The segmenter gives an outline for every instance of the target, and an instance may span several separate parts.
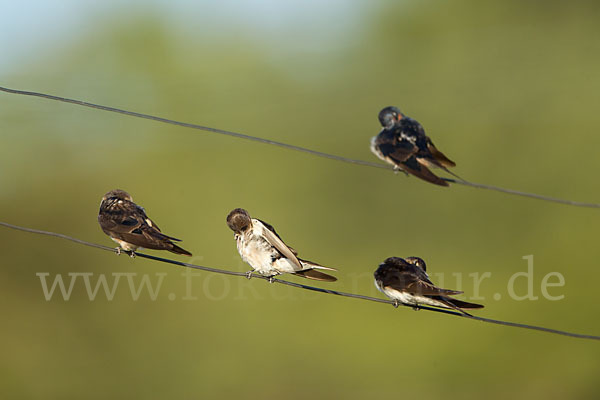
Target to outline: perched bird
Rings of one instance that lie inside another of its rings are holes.
[[[449,186],[448,182],[442,179],[431,172],[430,168],[440,168],[454,176],[461,178],[451,172],[447,168],[457,165],[439,151],[427,135],[419,122],[402,114],[398,108],[389,106],[381,110],[379,114],[379,120],[383,128],[380,133],[371,139],[371,151],[380,159],[394,166],[395,169],[404,171],[428,182],[442,186]]]
[[[131,252],[130,255],[134,257],[134,251],[141,247],[149,249],[166,250],[178,254],[191,256],[192,254],[172,242],[181,240],[163,234],[158,227],[146,214],[144,209],[133,202],[131,196],[126,192],[122,190],[116,189],[105,194],[101,201],[98,219],[101,229],[114,241],[119,244],[117,251],[120,255],[120,249]]]
[[[426,264],[421,258],[415,257],[409,257],[405,259],[397,257],[391,257],[382,262],[374,274],[376,288],[395,301],[396,308],[401,303],[414,306],[425,305],[454,309],[464,314],[470,315],[461,309],[470,309],[483,308],[483,305],[466,302],[449,297],[450,296],[464,293],[460,291],[437,288],[430,280],[426,272]]]
[[[253,271],[265,276],[268,276],[270,281],[277,275],[285,273],[290,273],[310,279],[332,282],[338,279],[317,270],[327,270],[336,271],[336,269],[322,266],[313,262],[298,258],[295,250],[284,243],[271,225],[259,219],[251,218],[247,211],[239,207],[230,212],[227,218],[227,224],[234,233],[238,251],[243,261],[247,262],[254,269],[248,273],[249,279]]]

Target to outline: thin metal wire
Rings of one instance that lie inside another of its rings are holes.
[[[459,313],[455,311],[425,306],[413,307],[415,306],[400,303],[402,306],[456,316],[488,323],[525,329],[538,331],[570,337],[583,339],[596,340],[600,341],[600,336],[581,334],[532,325],[492,319]],[[265,280],[297,288],[316,292],[369,301],[394,305],[393,301],[363,295],[332,290],[305,285],[279,279],[271,279],[254,273],[251,278]],[[56,237],[74,242],[83,245],[117,253],[117,249],[71,237],[63,234],[18,226],[0,221],[0,225],[5,227],[30,233]],[[134,256],[161,262],[204,271],[247,278],[246,273],[215,268],[192,264],[136,252]],[[131,252],[121,251],[125,253],[131,254]]]
[[[38,97],[82,106],[121,114],[194,129],[230,136],[276,146],[320,157],[352,164],[371,167],[380,169],[393,170],[391,166],[378,163],[354,159],[322,152],[298,146],[262,138],[239,133],[195,124],[177,121],[155,116],[134,112],[73,99],[56,96],[42,93],[0,87],[0,91],[8,93],[22,95]],[[508,194],[579,207],[596,208],[600,208],[600,203],[593,203],[574,201],[562,199],[504,188],[491,185],[476,183],[459,179],[441,178],[444,180],[451,183],[477,188],[495,191]]]
[[[267,139],[215,128],[208,127],[191,123],[182,122],[145,114],[124,110],[107,106],[99,105],[83,101],[45,94],[41,93],[24,91],[0,87],[0,91],[16,94],[39,97],[43,98],[102,110],[155,121],[210,132],[277,146],[306,153],[317,156],[349,163],[391,170],[393,168],[381,164],[338,156],[289,144]]]
[[[600,204],[596,203],[591,203],[568,200],[551,197],[537,194],[508,189],[495,186],[471,182],[463,180],[458,180],[447,178],[441,178],[444,180],[453,183],[476,188],[492,190],[503,193],[546,201],[573,206],[591,208],[600,208]]]

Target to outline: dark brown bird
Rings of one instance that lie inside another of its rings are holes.
[[[251,218],[246,210],[238,208],[231,211],[227,217],[227,224],[234,233],[238,251],[243,261],[247,262],[255,271],[270,278],[283,273],[290,273],[310,279],[333,282],[338,279],[318,270],[326,270],[337,271],[333,268],[325,267],[313,262],[298,258],[298,253],[292,248],[286,245],[271,225],[259,219]],[[248,275],[250,278],[252,270]]]
[[[450,297],[464,292],[460,291],[437,288],[430,280],[426,272],[426,266],[425,261],[417,257],[409,257],[405,259],[397,257],[390,257],[383,262],[374,273],[375,283],[376,287],[383,293],[390,298],[395,301],[395,307],[401,303],[415,306],[424,305],[453,309],[467,315],[471,315],[461,309],[474,309],[483,308],[484,306],[455,299]]]
[[[192,254],[172,242],[181,240],[163,234],[158,227],[146,214],[144,209],[133,202],[131,196],[126,192],[122,190],[116,189],[105,194],[101,201],[98,219],[101,229],[114,241],[119,244],[118,253],[122,249],[129,252],[131,256],[134,256],[134,251],[139,248],[143,248],[161,250],[167,250],[176,254],[191,256]]]
[[[419,122],[402,114],[398,108],[389,106],[379,112],[379,120],[383,128],[380,133],[371,139],[371,151],[380,159],[394,166],[395,169],[403,171],[431,183],[442,186],[449,186],[448,182],[442,179],[431,172],[430,168],[440,168],[454,176],[461,178],[448,170],[449,166],[453,168],[456,164],[439,151],[427,135]]]

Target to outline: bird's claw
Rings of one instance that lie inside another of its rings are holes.
[[[399,167],[395,165],[393,168],[394,174],[399,174],[397,173],[402,172],[407,176],[409,175],[408,173]]]
[[[251,279],[252,277],[252,275],[253,271],[249,271],[245,274],[247,279]]]
[[[120,254],[124,253],[128,254],[131,258],[135,258],[136,256],[135,252],[132,250],[125,250],[120,247],[116,247],[118,248],[115,248],[115,253],[118,255],[122,255]]]
[[[398,300],[394,300],[393,306],[395,307],[393,308],[398,308],[400,304]]]
[[[275,275],[271,275],[273,276],[269,276],[268,279],[269,283],[273,283],[275,279]]]

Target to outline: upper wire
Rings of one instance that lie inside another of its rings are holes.
[[[393,170],[391,166],[378,163],[355,159],[327,153],[281,142],[231,131],[214,128],[191,123],[182,122],[155,116],[87,102],[79,100],[56,96],[43,93],[19,90],[0,87],[0,91],[14,94],[38,97],[116,113],[139,118],[147,119],[168,124],[215,133],[272,145],[329,159],[352,164],[382,169]],[[526,192],[503,188],[491,185],[476,183],[460,179],[442,178],[444,180],[451,183],[525,197],[551,202],[579,207],[596,208],[600,208],[600,203],[592,203],[575,201],[562,199]]]
[[[407,307],[440,313],[469,319],[482,322],[544,332],[554,334],[575,338],[600,341],[600,336],[575,333],[549,328],[527,324],[498,320],[460,313],[455,311],[421,305],[417,306],[394,302],[389,300],[357,294],[338,291],[305,285],[279,279],[275,279],[255,274],[251,277],[301,289],[350,298],[394,305],[401,305]],[[53,232],[18,226],[0,221],[0,225],[9,228],[30,233],[56,237],[74,242],[83,245],[111,252],[117,253],[117,249],[89,242],[62,234]],[[192,264],[164,258],[137,252],[135,252],[135,256],[161,262],[204,271],[247,278],[247,273],[227,270]],[[125,251],[121,251],[130,254],[132,252]]]

